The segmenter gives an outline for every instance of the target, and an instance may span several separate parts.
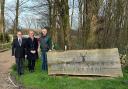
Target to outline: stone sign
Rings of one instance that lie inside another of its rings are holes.
[[[104,76],[118,77],[118,76],[122,77],[123,76],[122,72],[121,67],[119,56],[118,49],[116,48],[112,48],[114,49],[103,49],[85,50],[72,50],[60,52],[56,51],[48,52],[47,56],[48,58],[48,74],[51,75],[59,75],[63,74],[70,75],[78,75],[83,76],[87,75]]]

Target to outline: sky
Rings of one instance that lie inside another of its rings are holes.
[[[33,24],[31,24],[31,28],[36,28],[34,27],[39,28],[40,28],[37,23],[38,23],[37,20],[39,21],[40,17],[41,16],[33,14],[31,11],[25,11],[25,12],[21,9],[19,17],[19,21],[20,27],[24,28],[28,28],[28,25],[30,25],[29,23],[33,22]],[[5,16],[7,20],[8,18],[7,24],[10,24],[11,24],[14,19],[15,15],[15,6],[16,0],[5,0],[6,2],[5,1],[6,5],[4,6],[8,7],[10,7],[5,10]],[[75,0],[75,7],[73,17],[73,25],[72,29],[76,29],[74,30],[78,29],[78,0]],[[104,14],[103,11],[108,0],[102,0],[104,1],[102,6],[100,7],[99,14],[101,16]],[[72,8],[73,0],[69,0],[69,9],[70,7],[69,12],[69,16],[71,17],[72,12]],[[34,5],[32,4],[34,3],[30,1],[25,4],[23,5],[31,6],[29,5]],[[41,20],[41,22],[45,22],[47,18],[43,19],[45,20]],[[45,13],[45,9],[39,8],[40,10],[44,10]],[[34,2],[35,5],[37,3],[35,2]],[[23,0],[19,0],[21,1]],[[11,25],[7,25],[9,26]],[[71,18],[70,19],[71,21]]]
[[[32,20],[34,24],[37,23],[37,19],[40,19],[40,16],[39,15],[35,15],[31,12],[28,11],[22,12],[22,10],[19,16],[19,23],[22,28],[28,28],[28,25],[30,21],[27,20],[34,19]],[[5,6],[10,8],[7,8],[5,14],[5,18],[8,19],[7,23],[10,24],[11,24],[14,19],[15,15],[15,6],[16,0],[6,0],[5,4],[6,2],[6,5]],[[77,0],[75,0],[75,6],[76,6],[74,11],[73,20],[73,28],[71,29],[77,29],[78,27],[78,8],[76,8],[77,6]],[[71,16],[72,10],[72,3],[71,5],[72,1],[73,0],[70,0],[69,3],[69,9],[70,7],[69,11],[69,15]],[[31,2],[27,2],[26,5],[28,5],[28,6],[33,4]],[[31,25],[31,28],[35,28],[35,25]]]

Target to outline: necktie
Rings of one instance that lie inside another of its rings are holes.
[[[19,41],[20,47],[22,43],[22,40],[20,38]]]

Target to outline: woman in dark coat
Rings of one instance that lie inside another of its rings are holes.
[[[35,62],[37,58],[38,60],[38,42],[37,38],[34,37],[34,32],[33,31],[29,31],[29,38],[27,38],[26,44],[27,48],[26,46],[27,50],[27,54],[28,64],[28,68],[30,72],[34,72]]]

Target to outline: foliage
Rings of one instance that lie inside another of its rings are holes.
[[[6,43],[10,41],[10,38],[8,33],[3,33],[5,34],[1,33],[0,34],[0,43]]]

